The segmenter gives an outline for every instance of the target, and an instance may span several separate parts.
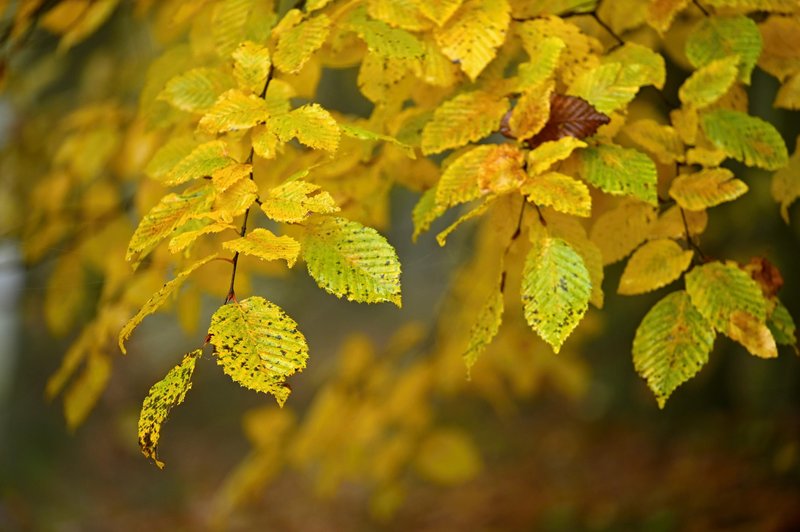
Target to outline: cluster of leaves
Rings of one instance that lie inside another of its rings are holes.
[[[114,344],[121,348],[144,318],[175,303],[185,329],[196,329],[201,292],[223,299],[195,349],[150,390],[140,414],[139,439],[143,453],[155,461],[162,423],[190,389],[195,366],[207,344],[224,372],[244,387],[273,395],[281,406],[291,393],[285,379],[307,367],[308,348],[295,320],[259,294],[243,298],[252,274],[281,274],[301,260],[322,290],[355,302],[400,304],[400,264],[395,250],[377,230],[387,227],[388,193],[396,184],[422,193],[413,213],[415,239],[456,208],[459,217],[435,236],[441,246],[465,221],[478,221],[475,260],[452,290],[460,299],[440,316],[430,363],[408,371],[409,383],[387,388],[385,373],[364,360],[343,362],[342,374],[323,390],[299,427],[289,415],[271,411],[245,423],[256,448],[223,492],[222,512],[273,476],[281,457],[306,468],[327,457],[343,469],[319,473],[327,487],[373,470],[379,510],[396,505],[399,488],[391,482],[401,464],[416,460],[434,478],[438,454],[466,457],[462,471],[474,471],[476,460],[464,437],[434,432],[430,419],[403,421],[410,411],[424,411],[434,392],[452,391],[463,374],[449,362],[462,357],[481,395],[502,404],[498,382],[509,379],[520,392],[533,386],[519,369],[547,357],[530,353],[534,333],[556,352],[570,350],[571,337],[591,305],[602,308],[604,267],[628,258],[617,293],[639,295],[683,280],[685,288],[666,295],[644,316],[633,341],[633,364],[663,406],[672,392],[702,369],[720,332],[763,359],[778,356],[778,345],[798,346],[793,320],[777,296],[782,276],[766,259],[755,258],[747,265],[708,259],[699,248],[709,209],[742,196],[749,188],[725,161],[775,172],[772,189],[785,220],[800,191],[800,143],[790,160],[783,138],[771,124],[748,113],[748,86],[756,66],[782,82],[774,106],[800,110],[800,9],[793,0],[617,1],[446,0],[314,0],[287,7],[257,0],[222,0],[206,2],[171,1],[136,7],[164,48],[148,65],[131,66],[107,95],[91,92],[97,81],[87,74],[79,109],[63,117],[59,105],[43,106],[29,126],[31,138],[41,138],[55,120],[58,145],[31,154],[23,141],[7,161],[21,175],[37,172],[37,180],[0,185],[26,197],[22,239],[31,264],[58,250],[45,301],[45,316],[52,331],[67,332],[75,323],[88,295],[73,288],[91,273],[105,279],[94,312],[47,386],[50,397],[65,391],[65,411],[71,427],[80,424],[108,383]],[[117,2],[86,2],[22,3],[10,21],[6,47],[14,52],[37,25],[59,36],[63,53],[106,21]],[[368,117],[358,119],[318,104],[320,80],[333,69],[357,67],[357,89],[373,105]],[[328,442],[326,423],[359,409],[366,424],[348,432],[351,442]],[[666,90],[666,56],[690,72],[673,94]],[[353,464],[341,460],[353,444],[378,449],[372,459]],[[132,78],[145,80],[136,104],[121,97]],[[59,73],[45,57],[37,82],[44,86]],[[10,93],[30,96],[42,87],[16,86],[12,68]],[[376,392],[362,402],[361,387]],[[128,210],[142,219],[131,227]]]

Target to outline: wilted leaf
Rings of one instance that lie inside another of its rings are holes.
[[[543,128],[532,138],[527,143],[532,149],[547,141],[554,141],[566,137],[574,137],[578,139],[582,139],[593,135],[601,125],[607,124],[611,121],[608,116],[598,111],[592,105],[582,98],[554,93],[551,97],[549,119]]]

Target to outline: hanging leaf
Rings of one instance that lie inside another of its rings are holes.
[[[697,211],[685,211],[679,205],[674,205],[662,213],[657,220],[651,227],[648,239],[666,238],[677,239],[685,239],[687,226],[690,234],[694,236],[702,234],[704,232],[708,222],[707,212],[705,210]],[[684,225],[684,218],[686,222]]]
[[[522,186],[520,191],[528,200],[539,206],[551,206],[557,211],[587,218],[591,213],[591,198],[588,188],[581,182],[569,176],[556,172],[547,172],[528,179]]]
[[[285,382],[286,378],[305,369],[308,356],[306,340],[293,321],[282,309],[261,297],[254,296],[241,301],[223,305],[212,316],[209,330],[210,342],[215,348],[216,361],[230,378],[244,387],[260,392],[272,394],[282,407],[291,392]]]
[[[494,197],[490,196],[483,202],[465,214],[461,216],[436,236],[437,243],[443,248],[446,244],[446,238],[456,229],[465,222],[483,215],[493,203]]]
[[[525,262],[521,292],[525,316],[528,323],[535,332],[551,345],[556,353],[586,312],[591,292],[591,283],[588,271],[580,255],[562,239],[546,237],[540,242],[535,243],[528,255]]]
[[[265,101],[261,98],[252,94],[247,94],[238,89],[231,89],[220,96],[211,108],[207,110],[199,122],[198,127],[205,132],[211,134],[246,129],[265,122],[269,116],[269,110]]]
[[[634,142],[652,154],[663,164],[671,164],[684,161],[684,147],[679,135],[673,127],[659,124],[653,120],[643,119],[626,125],[624,131]]]
[[[554,93],[551,97],[549,118],[544,127],[532,138],[528,142],[529,147],[534,148],[548,141],[554,141],[566,137],[574,137],[578,140],[592,136],[600,126],[610,122],[610,118],[596,109],[588,102],[582,98]]]
[[[435,204],[439,209],[444,209],[479,198],[482,194],[478,180],[484,170],[484,163],[496,149],[496,145],[482,145],[473,148],[462,154],[449,165],[442,174],[435,191]]]
[[[337,123],[330,113],[318,104],[314,103],[305,105],[286,114],[275,116],[270,119],[269,127],[283,143],[295,138],[301,143],[311,148],[325,150],[332,153],[337,150],[341,133]]]
[[[236,163],[229,155],[226,143],[220,139],[199,145],[175,165],[170,172],[165,175],[162,181],[166,186],[174,186],[203,177],[210,176],[215,172]]]
[[[746,348],[750,353],[761,358],[776,358],[778,355],[776,342],[771,332],[766,323],[747,312],[737,310],[732,312],[730,316],[730,320],[726,334],[732,339],[736,341]]]
[[[580,254],[589,273],[592,287],[592,291],[589,302],[598,308],[602,308],[604,303],[604,296],[602,285],[604,277],[603,258],[600,250],[587,236],[586,230],[581,222],[573,216],[554,212],[547,212],[547,232],[553,237],[560,238],[564,240],[576,251]]]
[[[465,0],[462,5],[443,26],[434,31],[436,41],[444,54],[453,61],[457,62],[470,79],[474,80],[496,55],[496,49],[504,42],[510,21],[510,8],[507,0]]]
[[[230,251],[254,256],[269,261],[281,259],[286,260],[287,266],[291,268],[294,264],[300,251],[300,243],[287,235],[277,236],[267,229],[257,228],[243,237],[223,243],[223,248]]]
[[[541,144],[529,152],[527,164],[527,169],[529,176],[535,176],[544,173],[555,163],[566,159],[572,154],[575,149],[586,147],[587,144],[571,136],[567,136],[554,141],[548,141]]]
[[[724,151],[731,157],[749,166],[755,166],[769,170],[776,170],[787,165],[788,161],[787,149],[783,139],[773,125],[759,118],[737,111],[719,109],[703,115],[702,120],[702,127],[706,135],[714,144],[718,148]]]
[[[279,222],[293,223],[300,222],[312,213],[323,214],[335,212],[340,210],[329,193],[321,190],[319,186],[302,180],[297,179],[272,188],[262,202],[261,207],[264,213],[270,218]]]
[[[618,289],[618,294],[631,295],[645,293],[665,286],[678,278],[689,267],[693,254],[691,250],[683,250],[675,241],[668,239],[656,239],[648,242],[635,251],[629,260],[621,277]]]
[[[446,209],[436,204],[436,187],[432,187],[424,192],[415,206],[412,212],[412,219],[414,226],[414,231],[411,239],[416,242],[417,238],[430,227],[430,225],[444,213]]]
[[[758,27],[753,20],[745,16],[739,16],[727,17],[715,16],[713,17],[703,17],[692,30],[686,41],[686,56],[695,68],[703,67],[715,60],[737,55],[739,59],[738,67],[739,71],[739,78],[744,84],[749,84],[752,71],[761,52],[762,40]]]
[[[773,176],[771,186],[771,193],[775,201],[780,202],[780,209],[781,215],[784,221],[789,225],[789,208],[800,196],[800,136],[798,136],[796,143],[795,150],[788,162],[788,165],[778,170]]]
[[[198,147],[196,142],[192,136],[176,136],[168,141],[160,148],[155,153],[147,164],[144,170],[145,174],[152,179],[161,180],[182,160]]]
[[[272,66],[269,51],[266,47],[251,41],[241,42],[232,55],[234,62],[234,67],[233,74],[240,88],[244,91],[257,95],[261,94],[266,84]]]
[[[308,225],[302,244],[303,257],[307,264],[308,272],[321,288],[339,297],[345,297],[351,301],[372,303],[388,301],[401,307],[400,282],[400,264],[394,249],[376,230],[343,218],[326,216],[318,218]]]
[[[423,154],[428,155],[463,146],[470,142],[477,141],[498,130],[501,120],[507,111],[509,106],[507,99],[503,98],[498,98],[492,94],[480,91],[474,91],[461,94],[437,107],[433,117],[425,126],[422,133],[421,147]]]
[[[580,171],[581,177],[591,184],[610,194],[632,196],[654,205],[658,204],[657,191],[657,170],[654,162],[646,155],[634,149],[623,148],[615,145],[600,145],[587,148],[581,152],[581,162]]]
[[[229,229],[239,231],[233,224],[226,222],[213,222],[198,229],[190,230],[181,229],[176,236],[170,239],[168,246],[170,253],[177,254],[191,246],[199,237],[209,234],[215,234]]]
[[[735,55],[712,61],[695,71],[683,84],[679,90],[679,98],[684,105],[691,105],[700,110],[715,102],[727,92],[737,78],[738,72],[739,57]]]
[[[134,330],[143,320],[147,316],[157,311],[165,302],[169,296],[175,292],[194,271],[216,258],[218,254],[213,254],[194,263],[177,274],[173,279],[166,283],[154,294],[147,301],[136,314],[124,326],[120,332],[118,338],[118,345],[123,354],[128,354],[124,344]]]
[[[138,423],[138,436],[140,448],[145,457],[153,460],[161,470],[165,464],[157,459],[157,448],[161,433],[161,428],[173,407],[179,405],[184,401],[186,394],[192,387],[191,381],[195,367],[196,361],[202,354],[202,349],[197,349],[185,355],[180,364],[171,369],[163,379],[152,386],[143,403]]]
[[[746,193],[749,187],[743,182],[735,178],[732,172],[724,168],[716,168],[679,176],[672,181],[669,194],[682,207],[689,210],[701,210],[705,208],[715,206],[728,201],[732,201]]]
[[[590,237],[601,251],[604,265],[611,264],[624,258],[646,239],[652,228],[658,214],[654,207],[640,202],[627,202],[613,209],[608,211],[599,216],[592,227]]]
[[[280,33],[276,50],[273,59],[275,66],[284,73],[298,73],[315,52],[323,45],[327,38],[330,30],[331,20],[324,14],[320,14],[302,21]],[[286,19],[293,18],[290,14],[299,13],[299,11],[293,10],[286,14]],[[301,19],[301,15],[296,15],[293,20]]]
[[[497,333],[501,324],[504,307],[504,298],[498,283],[498,285],[484,304],[479,313],[476,321],[472,327],[469,337],[469,343],[466,351],[463,356],[467,369],[468,375],[478,358],[490,343]]]
[[[695,376],[707,362],[715,337],[714,330],[693,305],[687,293],[683,291],[671,293],[654,305],[645,316],[637,330],[633,345],[633,362],[637,373],[644,378],[657,400],[659,408],[663,408],[667,400],[676,388]]]
[[[520,141],[528,139],[538,134],[548,121],[550,108],[551,94],[554,87],[553,83],[547,83],[535,87],[521,96],[511,113],[508,123],[512,137]]]
[[[178,109],[191,112],[201,112],[211,107],[222,93],[233,87],[233,80],[226,74],[217,69],[203,67],[193,69],[174,77],[168,81],[163,91],[159,94],[158,99],[166,101]]]

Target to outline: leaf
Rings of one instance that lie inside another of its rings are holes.
[[[246,210],[250,208],[256,200],[258,195],[258,188],[254,181],[250,179],[244,179],[236,182],[223,192],[216,196],[214,204],[214,218],[223,222],[230,223],[236,217],[244,214]]]
[[[282,259],[286,260],[287,266],[291,268],[294,264],[300,252],[300,243],[287,235],[277,236],[268,230],[259,228],[253,230],[244,237],[243,237],[223,243],[223,248],[230,251],[254,256],[268,261]]]
[[[636,95],[639,89],[639,85],[635,83],[629,83],[625,77],[626,71],[622,63],[613,62],[613,63],[602,64],[579,75],[572,83],[567,93],[572,96],[580,97],[588,102],[601,113],[609,113],[624,108]]]
[[[650,119],[644,119],[626,125],[624,131],[634,142],[655,156],[662,164],[671,164],[684,161],[684,146],[677,131],[672,126],[662,125]]]
[[[328,192],[324,191],[317,185],[298,179],[290,181],[271,189],[261,205],[263,212],[270,218],[279,222],[294,223],[302,221],[311,213],[324,214],[335,212],[340,209]]]
[[[262,92],[266,84],[272,66],[269,51],[266,47],[251,41],[245,41],[240,43],[232,55],[234,62],[234,66],[233,75],[237,82],[241,90],[258,95]]]
[[[689,0],[653,0],[649,2],[646,18],[648,24],[658,31],[662,35],[669,29],[675,16],[689,4]]]
[[[452,15],[457,11],[463,0],[430,0],[428,1],[419,2],[418,6],[421,13],[439,26],[445,24]]]
[[[347,22],[348,27],[355,31],[366,44],[369,51],[381,57],[386,58],[412,59],[421,57],[425,51],[424,44],[413,34],[399,28],[393,28],[383,21],[372,19],[367,16],[366,9],[362,7],[353,11]]]
[[[211,175],[212,182],[215,188],[218,193],[224,192],[241,180],[249,178],[252,174],[252,164],[234,163],[214,171]]]
[[[772,333],[776,343],[782,345],[789,345],[794,347],[796,354],[798,351],[797,345],[796,328],[793,319],[788,310],[781,301],[775,298],[773,310],[769,316],[767,321],[767,325]]]
[[[708,217],[705,210],[697,211],[685,211],[676,204],[662,213],[656,222],[652,224],[648,239],[665,238],[677,239],[686,237],[686,226],[692,235],[698,235],[704,232],[708,222]],[[685,218],[686,224],[683,223]]]
[[[592,105],[582,98],[554,93],[551,97],[549,118],[545,125],[528,143],[529,147],[534,148],[546,142],[568,137],[573,137],[577,139],[582,139],[593,135],[601,125],[607,124],[611,121],[608,116],[597,111]]]
[[[770,170],[776,170],[787,165],[788,161],[788,155],[786,146],[781,136],[771,123],[738,111],[720,109],[704,114],[701,118],[702,127],[706,135],[716,147],[724,151],[731,157],[749,166],[754,166]]]
[[[298,23],[280,34],[273,60],[276,67],[284,73],[298,73],[315,52],[323,45],[327,38],[330,30],[331,20],[324,14],[320,14]]]
[[[171,139],[159,149],[158,149],[147,164],[144,170],[145,174],[152,179],[161,180],[183,159],[191,153],[198,146],[193,137],[176,137]]]
[[[210,342],[215,348],[217,362],[231,379],[246,388],[273,395],[281,407],[291,392],[284,380],[307,366],[308,350],[305,338],[297,328],[297,324],[279,307],[261,297],[254,296],[243,300],[223,305],[213,314],[209,328]]]
[[[652,85],[659,90],[663,89],[666,78],[666,68],[664,58],[650,47],[632,42],[628,42],[611,51],[601,60],[605,63],[620,63],[622,67],[619,80],[622,84],[627,85],[641,86]]]
[[[676,388],[694,377],[707,362],[714,343],[715,335],[713,328],[694,307],[687,293],[679,290],[666,296],[650,309],[637,329],[633,345],[633,358],[634,366],[638,374],[646,379],[648,386],[655,395],[659,408],[663,408],[667,400]]]
[[[443,486],[452,486],[461,484],[477,476],[482,468],[480,455],[471,439],[464,430],[453,428],[438,428],[421,438],[414,462],[415,469],[424,479]]]
[[[525,93],[520,97],[512,111],[508,122],[511,137],[521,141],[528,139],[540,132],[547,122],[549,117],[551,96],[554,86],[551,82],[534,87],[531,91]]]
[[[739,80],[746,84],[750,83],[751,73],[761,52],[762,40],[756,23],[748,17],[742,16],[725,17],[714,16],[712,17],[703,17],[692,30],[686,41],[686,55],[692,65],[696,68],[703,67],[715,60],[733,56],[739,56],[738,68],[739,72]]]
[[[564,341],[583,317],[587,309],[591,291],[590,277],[582,258],[568,243],[561,239],[546,237],[543,241],[535,243],[527,257],[524,268],[521,292],[525,316],[528,323],[535,332],[553,347],[554,351],[558,353]]]
[[[345,297],[351,301],[372,303],[388,301],[401,307],[400,282],[400,264],[394,249],[376,230],[343,218],[326,216],[318,219],[309,224],[302,243],[302,253],[310,274],[321,288],[338,297]]]
[[[800,71],[800,20],[797,16],[793,17],[771,16],[762,21],[758,25],[763,41],[763,50],[758,59],[758,66],[773,76],[783,81]]]
[[[657,215],[656,209],[649,205],[638,202],[627,202],[611,210],[607,211],[598,217],[591,229],[590,238],[601,251],[604,265],[611,264],[624,258],[646,239],[652,228]]]
[[[536,205],[553,207],[557,211],[577,216],[588,217],[591,213],[591,198],[588,188],[581,182],[569,176],[556,172],[548,172],[531,178],[522,185],[520,192]]]
[[[230,77],[218,69],[202,67],[190,70],[172,78],[167,83],[163,91],[159,94],[158,99],[166,101],[178,109],[191,112],[201,112],[211,107],[222,93],[234,86]]]
[[[580,153],[581,159],[580,174],[583,179],[607,193],[618,195],[632,196],[654,205],[658,204],[657,191],[657,170],[654,162],[646,155],[634,149],[623,148],[615,145],[599,145],[585,149]]]
[[[330,113],[318,104],[312,103],[293,110],[289,113],[272,117],[269,123],[269,127],[283,143],[295,138],[301,143],[314,149],[321,149],[332,153],[337,150],[341,133],[337,123]]]
[[[554,141],[548,141],[541,144],[528,153],[527,169],[529,176],[535,176],[546,172],[552,165],[569,157],[575,149],[587,147],[586,143],[571,136],[567,136]]]
[[[73,381],[64,395],[64,414],[68,428],[73,431],[84,421],[107,387],[111,372],[111,362],[108,356],[98,351],[90,351],[82,373]]]
[[[437,235],[436,238],[437,242],[441,247],[445,246],[447,237],[461,225],[465,222],[482,215],[486,212],[492,203],[494,198],[489,196],[485,201],[481,203],[476,207],[460,217]]]
[[[780,202],[780,209],[781,215],[784,221],[789,225],[789,208],[800,196],[800,136],[798,136],[796,143],[795,150],[788,162],[788,165],[783,168],[778,170],[773,176],[771,186],[771,193],[775,201]]]
[[[746,193],[748,188],[744,182],[735,178],[732,172],[724,168],[716,168],[679,176],[673,180],[668,194],[683,208],[696,211],[709,207],[715,206],[728,201],[732,201]]]
[[[120,332],[118,338],[118,345],[123,354],[127,354],[127,350],[124,345],[134,330],[143,320],[147,316],[154,313],[162,306],[169,296],[175,292],[194,271],[216,258],[218,254],[214,254],[195,262],[180,272],[171,280],[163,285],[156,293],[152,295],[136,314],[126,323]]]
[[[635,251],[629,260],[619,282],[618,293],[625,295],[632,295],[645,293],[663,287],[677,279],[690,265],[694,253],[690,250],[683,250],[675,241],[668,239],[656,239],[648,242]]]
[[[562,51],[566,46],[565,41],[556,36],[542,36],[542,39],[530,40],[528,48],[531,61],[519,65],[518,70],[520,89],[525,92],[530,92],[531,87],[535,87],[548,80],[554,73],[558,64]]]
[[[210,134],[246,129],[265,122],[269,116],[269,112],[266,102],[261,98],[252,94],[247,94],[238,89],[232,89],[222,94],[213,105],[203,116],[197,125],[201,130]]]
[[[416,0],[368,0],[367,5],[367,9],[370,17],[394,26],[411,31],[420,31],[430,29],[431,25],[429,21],[424,17],[420,11],[420,6]]]
[[[235,163],[233,159],[229,157],[226,143],[221,140],[215,140],[200,145],[195,148],[179,162],[164,177],[161,181],[168,186],[173,186],[185,183],[192,180],[208,176]]]
[[[730,320],[726,334],[732,339],[736,341],[746,348],[750,353],[761,358],[776,358],[778,355],[776,342],[771,332],[766,323],[747,312],[737,310],[732,312],[730,316]]]
[[[775,98],[773,106],[777,108],[796,110],[800,109],[800,71],[786,80],[781,86]]]
[[[432,119],[425,125],[422,135],[421,146],[423,154],[428,155],[463,146],[472,141],[477,141],[498,130],[501,120],[507,111],[509,106],[507,99],[497,97],[481,90],[463,93],[440,105],[436,110]]]
[[[498,285],[492,292],[491,296],[487,298],[478,315],[476,320],[471,329],[469,337],[469,343],[466,351],[463,356],[467,368],[468,376],[472,368],[481,354],[491,342],[496,335],[502,322],[502,317],[504,309],[504,299],[503,294]]]
[[[416,158],[413,148],[407,144],[401,142],[394,137],[375,132],[352,124],[342,124],[338,124],[341,131],[341,133],[349,137],[369,141],[378,140],[393,144],[403,149],[404,153],[412,159]]]
[[[434,35],[437,43],[446,56],[459,64],[462,70],[474,81],[481,72],[496,55],[496,50],[505,40],[510,21],[510,8],[507,0],[465,0],[461,6],[442,27],[435,30]]]
[[[48,328],[56,335],[62,336],[69,332],[75,324],[86,301],[86,291],[84,287],[86,278],[81,257],[79,253],[66,253],[58,257],[56,264],[47,280],[44,304],[44,317]]]
[[[733,84],[737,77],[738,72],[739,57],[734,55],[712,61],[695,71],[683,84],[679,90],[679,98],[684,105],[691,105],[700,110],[715,102],[725,94]]]
[[[198,229],[190,230],[186,230],[182,229],[176,236],[170,239],[168,247],[170,253],[177,254],[191,246],[198,238],[204,235],[218,233],[230,229],[238,231],[236,227],[230,223],[222,222],[216,222],[203,226]]]
[[[444,209],[479,198],[482,194],[477,180],[484,170],[484,163],[496,149],[496,145],[482,145],[474,147],[458,156],[444,171],[441,176],[435,192],[435,205],[440,209]]]
[[[503,194],[518,189],[527,176],[523,168],[525,154],[518,148],[510,143],[492,145],[492,149],[486,151],[485,157],[481,164],[481,168],[478,174],[478,185],[482,193]]]
[[[604,296],[602,285],[604,277],[603,258],[600,249],[587,237],[586,230],[581,222],[573,216],[550,211],[547,215],[547,231],[551,236],[565,240],[572,248],[580,254],[589,273],[592,289],[589,302],[598,308],[602,308],[604,303]]]
[[[415,243],[421,233],[425,232],[435,220],[439,218],[447,209],[436,204],[436,187],[432,187],[425,191],[419,199],[412,212],[412,218],[414,229],[412,239]]]
[[[162,425],[166,420],[171,409],[184,401],[186,394],[192,387],[191,381],[197,359],[202,355],[202,349],[197,349],[184,356],[180,364],[171,369],[164,378],[151,387],[148,394],[143,403],[138,423],[138,436],[140,448],[145,457],[153,460],[161,470],[165,464],[157,459],[157,448],[160,438]]]

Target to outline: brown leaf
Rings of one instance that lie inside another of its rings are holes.
[[[766,298],[770,298],[776,295],[784,283],[781,273],[775,266],[766,259],[762,257],[752,257],[750,261],[744,268],[759,285]]]
[[[589,103],[582,98],[554,93],[551,97],[550,110],[550,116],[547,122],[540,132],[527,141],[528,147],[533,148],[547,141],[553,141],[567,136],[571,136],[580,139],[588,137],[594,134],[600,126],[610,122],[610,117],[598,111]]]

